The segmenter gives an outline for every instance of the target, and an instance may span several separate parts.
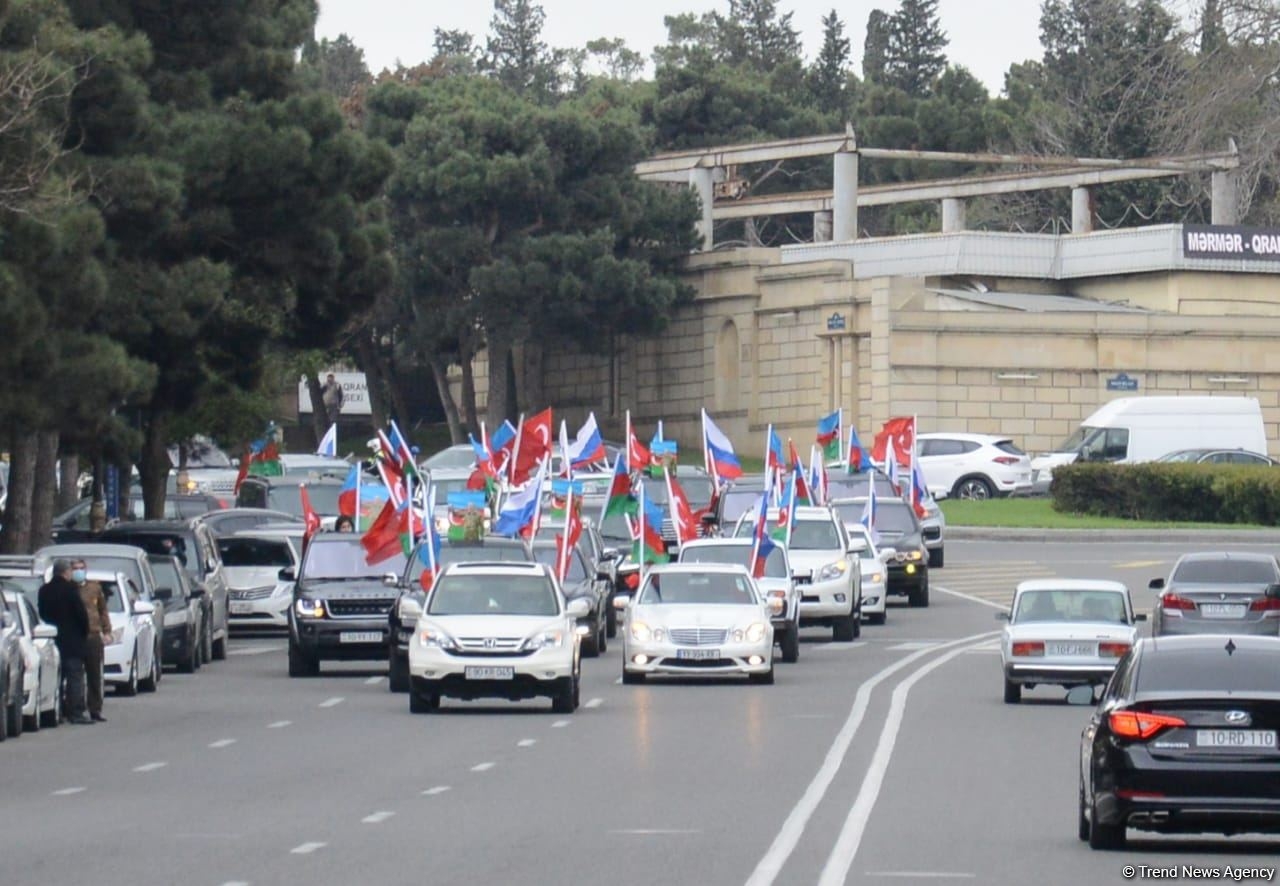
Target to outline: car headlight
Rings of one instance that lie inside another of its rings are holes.
[[[651,641],[654,637],[654,632],[645,622],[633,621],[629,626],[630,635],[634,641],[643,643]]]
[[[301,596],[295,603],[295,614],[301,617],[310,618],[323,618],[325,614],[324,604],[322,600],[315,600]]]
[[[565,641],[565,632],[561,630],[551,630],[536,633],[525,640],[523,646],[524,650],[536,650],[546,648],[558,648],[563,646]]]
[[[398,604],[397,617],[401,625],[412,626],[422,614],[422,600],[415,595],[406,594],[401,597]]]
[[[771,613],[775,615],[779,615],[784,613],[786,609],[786,592],[781,590],[770,591],[768,598],[768,602]]]
[[[418,635],[420,644],[425,647],[433,647],[445,650],[454,650],[458,648],[455,640],[446,632],[436,627],[430,626],[419,631]]]
[[[822,582],[837,579],[844,575],[848,568],[848,563],[844,560],[840,560],[828,564],[822,567],[817,574],[816,581]]]
[[[117,645],[121,643],[123,639],[125,628],[121,626],[112,629],[108,645]]]
[[[919,550],[914,550],[907,552],[907,559],[910,561],[917,562],[923,559],[923,553]]]
[[[766,624],[758,622],[752,624],[745,629],[745,638],[747,642],[756,643],[760,642],[764,639],[766,632]]]
[[[881,583],[884,581],[884,574],[879,571],[868,576],[867,581],[872,584]]]

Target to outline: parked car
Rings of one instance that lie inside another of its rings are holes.
[[[128,576],[122,573],[90,568],[87,574],[89,579],[101,583],[113,629],[110,640],[104,647],[104,684],[114,687],[118,695],[135,696],[138,691],[156,691],[162,675],[160,639],[152,616],[155,610],[153,604],[142,599],[138,588]]]
[[[587,613],[586,600],[566,601],[551,571],[538,563],[456,563],[447,567],[433,585],[415,627],[415,639],[409,644],[409,710],[417,714],[438,710],[442,696],[471,700],[481,698],[521,699],[550,697],[554,713],[572,713],[579,706],[581,669],[580,642],[575,623]]]
[[[90,528],[90,510],[93,502],[87,498],[81,500],[71,508],[55,517],[51,537],[53,542],[62,544],[96,539]],[[222,509],[222,502],[213,495],[199,494],[187,495],[180,494],[166,496],[164,507],[164,520],[188,519]],[[141,493],[129,497],[129,513],[122,517],[122,523],[143,520],[144,508]]]
[[[22,735],[26,661],[22,649],[20,619],[18,614],[8,602],[7,595],[0,594],[0,742],[11,735],[15,737]]]
[[[1199,449],[1185,449],[1171,452],[1157,459],[1160,463],[1237,464],[1260,466],[1272,466],[1277,463],[1266,455],[1241,449],[1224,449],[1203,448]]]
[[[744,565],[700,564],[658,564],[647,571],[641,588],[627,607],[624,629],[622,680],[626,684],[643,683],[649,676],[658,674],[691,676],[746,675],[751,683],[774,683],[773,652],[774,638],[769,607]]]
[[[162,664],[175,665],[180,672],[193,674],[212,653],[211,608],[203,588],[193,585],[181,563],[176,556],[148,555],[158,586],[154,595],[164,602],[161,644]]]
[[[1120,662],[1082,735],[1077,757],[1079,786],[1078,837],[1097,850],[1125,848],[1127,828],[1162,833],[1280,834],[1280,748],[1277,744],[1280,710],[1275,674],[1280,673],[1280,639],[1265,637],[1200,636],[1145,638]],[[1083,692],[1080,703],[1090,703],[1089,692]]]
[[[1017,704],[1021,699],[1022,689],[1048,683],[1068,689],[1076,685],[1097,686],[1107,683],[1120,659],[1129,652],[1138,639],[1137,621],[1145,620],[1145,615],[1135,615],[1127,586],[1114,581],[1047,579],[1021,582],[1016,588],[1010,611],[996,613],[997,619],[1007,622],[1000,637],[1005,704]]]
[[[954,433],[919,434],[917,441],[917,461],[929,492],[934,496],[984,500],[994,497],[1031,491],[1031,459],[1008,437],[978,434]]]
[[[61,657],[55,642],[57,629],[41,620],[36,608],[18,585],[0,580],[0,588],[9,607],[17,616],[24,666],[22,725],[26,731],[37,731],[42,727],[57,727],[61,713]]]
[[[887,568],[887,593],[891,596],[906,596],[911,607],[927,607],[929,603],[929,577],[928,554],[923,538],[922,527],[911,506],[901,499],[877,499],[872,536],[878,538],[879,552]],[[844,524],[860,522],[866,503],[866,497],[832,502],[832,506],[839,514]]]
[[[162,635],[164,622],[164,603],[156,597],[155,592],[158,586],[146,550],[126,544],[112,543],[73,543],[53,545],[38,550],[32,560],[32,573],[41,576],[46,580],[51,577],[53,561],[60,558],[85,560],[88,570],[99,570],[110,575],[121,572],[129,578],[141,599],[152,606],[153,631],[157,638]]]
[[[266,523],[216,539],[228,584],[230,625],[238,630],[273,629],[287,631],[295,581],[281,575],[286,571],[296,575],[301,562],[305,528],[303,524],[290,523],[276,524]]]
[[[198,518],[188,521],[142,521],[110,527],[100,538],[104,542],[130,545],[143,549],[150,555],[176,556],[182,564],[193,587],[198,588],[208,601],[206,612],[210,626],[212,660],[226,659],[229,634],[229,606],[227,582],[213,533]]]
[[[1152,579],[1148,588],[1161,592],[1154,606],[1152,636],[1204,633],[1240,635],[1245,634],[1280,635],[1280,565],[1271,553],[1234,552],[1204,552],[1184,554],[1176,561],[1167,581],[1163,578]]]
[[[610,606],[608,580],[600,576],[594,563],[590,562],[581,544],[568,551],[568,561],[565,579],[560,582],[562,593],[567,601],[582,599],[588,603],[588,612],[577,620],[577,626],[582,638],[582,656],[594,658],[607,651],[607,610]],[[554,570],[557,561],[558,549],[555,541],[535,540],[531,546],[535,560]]]

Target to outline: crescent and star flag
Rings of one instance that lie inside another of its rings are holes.
[[[912,417],[894,417],[884,423],[880,432],[875,435],[871,454],[874,461],[884,464],[887,474],[889,465],[885,462],[887,445],[891,441],[899,464],[908,468],[915,448],[916,420]]]

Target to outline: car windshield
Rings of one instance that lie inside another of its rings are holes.
[[[1095,437],[1101,433],[1102,429],[1086,426],[1080,426],[1054,451],[1059,452],[1078,452]]]
[[[559,614],[559,606],[554,588],[545,576],[521,575],[486,576],[453,574],[442,577],[436,584],[428,603],[427,612],[435,616],[488,615],[552,616]]]
[[[401,574],[406,568],[406,559],[403,554],[398,552],[392,558],[370,565],[366,562],[364,549],[360,543],[359,537],[348,533],[346,538],[334,533],[335,541],[323,540],[323,534],[311,541],[302,565],[301,578],[315,580],[365,579],[378,577],[387,573]]]
[[[1062,590],[1046,589],[1042,590],[1026,591],[1019,595],[1013,621],[1017,623],[1028,622],[1096,622],[1122,624],[1128,624],[1127,611],[1123,597],[1118,591]]]
[[[238,532],[255,528],[264,524],[286,520],[285,516],[281,514],[273,514],[269,512],[238,514],[219,518],[215,520],[209,520],[207,525],[216,533],[220,535],[233,535]]]
[[[340,513],[338,498],[341,486],[334,482],[307,484],[308,497],[315,513],[322,516],[335,516]],[[297,485],[272,486],[268,495],[266,506],[270,509],[284,512],[298,518],[303,518],[300,489]]]
[[[1196,462],[1203,456],[1203,450],[1182,450],[1166,454],[1156,461],[1167,463],[1181,463]]]
[[[122,613],[125,611],[124,602],[118,584],[113,581],[102,581],[100,582],[107,604],[108,612]]]
[[[469,446],[453,446],[433,454],[423,462],[423,466],[430,470],[453,468],[468,468],[473,466],[475,462],[475,450]]]
[[[225,567],[290,567],[294,565],[290,545],[284,539],[266,539],[245,537],[218,538],[217,545]]]
[[[679,562],[686,563],[709,563],[748,566],[753,548],[751,545],[710,544],[686,547],[681,550]],[[784,553],[781,547],[775,546],[770,552],[765,563],[764,578],[772,578],[785,579],[789,577]]]
[[[111,543],[129,545],[140,548],[149,554],[165,557],[176,556],[189,574],[198,574],[200,570],[197,545],[193,535],[179,532],[170,533],[154,532],[131,533],[127,532],[112,532],[109,537]]]
[[[820,520],[797,520],[793,528],[789,544],[790,549],[799,551],[814,550],[836,550],[842,548],[842,541],[835,523],[827,518]]]
[[[756,603],[757,599],[748,577],[742,574],[687,572],[669,572],[665,573],[650,573],[639,598],[639,604],[666,605],[749,605]]]
[[[438,566],[441,569],[454,563],[479,562],[531,562],[530,556],[523,545],[517,544],[455,543],[443,543],[441,549]],[[408,579],[410,583],[418,581],[426,566],[420,554],[415,554],[408,563]]]
[[[588,576],[581,557],[575,552],[570,552],[568,567],[564,583],[579,583],[587,580]],[[534,556],[536,561],[553,569],[555,568],[557,559],[557,551],[555,546],[549,545],[536,545],[533,550]]]
[[[699,476],[677,476],[677,480],[691,507],[695,511],[704,508],[709,504],[711,496],[710,484],[707,478]],[[667,486],[665,478],[644,477],[644,496],[655,504],[665,507],[667,500]]]
[[[169,588],[176,595],[181,594],[183,587],[178,569],[172,557],[154,559],[151,563],[152,571],[157,583],[157,588]]]
[[[1176,583],[1215,584],[1248,584],[1252,585],[1269,584],[1277,581],[1277,566],[1273,560],[1247,559],[1188,559],[1178,565],[1171,580]]]

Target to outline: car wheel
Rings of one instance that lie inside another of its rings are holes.
[[[41,688],[37,679],[37,684],[34,691],[35,699],[35,709],[32,715],[23,717],[23,726],[25,731],[32,732],[37,732],[41,728],[42,722],[40,707]]]
[[[153,653],[152,664],[151,669],[147,677],[138,681],[138,689],[143,692],[150,693],[156,691],[161,677],[162,668],[160,658]]]
[[[42,725],[47,728],[56,728],[61,721],[62,710],[61,695],[61,673],[59,672],[57,680],[55,684],[54,705],[52,709],[41,714]]]
[[[794,663],[798,661],[800,651],[800,647],[798,631],[798,625],[792,624],[783,632],[780,642],[783,663]]]
[[[1088,841],[1090,833],[1090,826],[1086,811],[1085,796],[1083,782],[1082,779],[1079,788],[1078,813],[1078,838],[1082,841]]]
[[[1004,702],[1007,704],[1018,704],[1021,700],[1021,685],[1006,678],[1004,681]]]
[[[617,612],[613,607],[611,597],[607,602],[608,608],[606,612],[606,634],[609,639],[615,638],[617,633]]]
[[[428,692],[424,693],[412,688],[408,689],[409,699],[409,709],[412,714],[425,714],[440,710],[440,694]]]
[[[929,587],[926,575],[921,581],[919,585],[908,593],[908,602],[910,607],[917,608],[927,608],[929,605]]]
[[[6,740],[8,736],[8,720],[7,715],[3,716],[0,716],[0,743]],[[0,701],[4,701],[4,695],[0,692]]]
[[[410,691],[410,679],[407,655],[402,657],[392,643],[389,653],[389,691],[393,693],[404,693]]]
[[[852,614],[848,616],[839,617],[833,620],[832,627],[833,641],[838,642],[852,642],[858,634],[856,622],[859,616]]]
[[[1113,850],[1124,849],[1126,842],[1126,830],[1124,824],[1107,825],[1100,822],[1096,802],[1091,807],[1088,841],[1091,848],[1097,850]]]
[[[929,551],[929,560],[928,564],[931,569],[944,568],[944,548],[940,547]]]
[[[318,658],[308,655],[291,641],[289,645],[288,658],[288,668],[289,676],[303,678],[319,676],[320,667]]]
[[[212,628],[210,623],[206,621],[203,626],[201,645],[201,657],[202,663],[208,663],[212,661]]]
[[[769,671],[762,673],[754,673],[749,675],[749,682],[753,684],[762,685],[774,685],[774,669],[771,664]]]
[[[868,625],[885,625],[887,613],[881,612],[879,613],[869,613],[866,617]]]
[[[178,666],[178,670],[183,673],[190,674],[195,672],[199,665],[199,658],[198,645],[194,635],[188,638],[187,653],[186,657]]]
[[[598,644],[599,649],[602,654],[607,652],[608,645],[607,641],[608,639],[607,626],[603,622],[599,627]]]
[[[600,638],[598,632],[588,638],[584,638],[581,645],[582,657],[594,658],[599,656],[601,652],[600,645]]]
[[[137,672],[138,666],[136,649],[129,670],[128,680],[124,683],[117,685],[117,694],[129,697],[137,695],[139,686]]]
[[[224,638],[212,640],[211,649],[212,659],[219,661],[227,659],[227,639],[224,635]]]
[[[552,699],[552,712],[563,714],[573,713],[577,706],[579,681],[576,675],[568,680]]]
[[[643,684],[647,678],[644,673],[628,671],[624,670],[622,676],[622,681],[624,685],[634,685]]]
[[[957,482],[953,490],[953,497],[961,499],[978,500],[987,500],[993,497],[994,492],[993,487],[985,478],[978,476],[964,477]]]

